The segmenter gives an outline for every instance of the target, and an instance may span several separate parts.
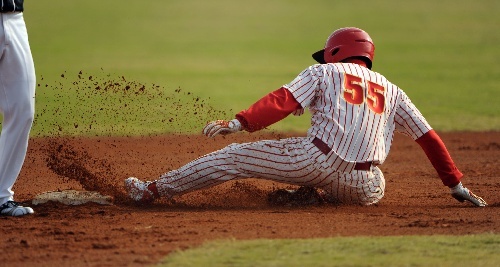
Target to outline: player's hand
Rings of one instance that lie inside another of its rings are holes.
[[[224,135],[240,131],[242,130],[241,123],[236,119],[230,120],[232,121],[218,120],[209,122],[203,129],[202,133],[208,137],[212,138],[219,134]]]
[[[465,187],[463,187],[462,183],[459,183],[458,185],[452,188],[451,189],[451,195],[460,202],[469,201],[475,205],[478,206],[483,207],[487,205],[487,203],[480,197],[476,195],[470,190]]]

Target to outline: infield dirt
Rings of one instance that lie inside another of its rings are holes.
[[[34,206],[35,214],[22,218],[0,217],[1,247],[0,266],[140,266],[154,264],[170,252],[197,246],[208,240],[223,239],[292,238],[312,238],[346,236],[425,235],[441,234],[460,235],[490,232],[499,234],[500,226],[500,132],[469,133],[439,133],[460,170],[465,174],[463,183],[488,202],[489,207],[477,208],[468,203],[459,203],[451,197],[420,148],[408,137],[397,135],[386,163],[380,167],[386,177],[386,195],[379,204],[372,206],[341,206],[330,204],[295,207],[279,207],[267,205],[266,195],[276,188],[292,188],[287,185],[255,179],[232,181],[219,186],[187,194],[170,201],[161,200],[148,207],[135,205],[127,200],[122,183],[125,178],[132,176],[147,180],[154,179],[166,171],[177,168],[195,158],[234,142],[243,142],[292,136],[293,133],[276,134],[270,133],[249,134],[243,133],[222,138],[210,139],[196,135],[169,135],[149,137],[55,138],[31,138],[25,164],[14,188],[16,200],[30,204],[33,198],[42,192],[67,189],[97,191],[114,197],[114,205],[87,204],[72,206],[51,202]]]

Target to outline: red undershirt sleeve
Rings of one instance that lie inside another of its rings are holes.
[[[283,119],[296,110],[301,108],[301,105],[295,99],[290,91],[282,87],[282,88],[270,93],[259,100],[247,109],[240,112],[235,117],[240,121],[244,130],[251,132],[257,131],[267,127]]]
[[[421,147],[430,161],[433,166],[436,170],[444,185],[452,187],[458,184],[463,175],[457,168],[454,163],[442,140],[434,130],[431,130],[425,134],[417,139],[415,140]]]

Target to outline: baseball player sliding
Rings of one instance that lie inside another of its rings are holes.
[[[25,207],[14,201],[12,188],[22,168],[27,150],[29,134],[34,117],[34,103],[36,78],[33,60],[28,40],[27,31],[23,16],[23,0],[0,0],[0,111],[3,115],[3,122],[0,137],[0,215],[7,216],[20,216],[33,213],[33,208]]]
[[[291,114],[300,115],[306,107],[312,113],[311,124],[306,137],[296,137],[278,140],[268,140],[239,144],[232,144],[222,149],[200,157],[177,169],[163,174],[157,180],[145,182],[133,177],[125,179],[125,187],[133,200],[143,203],[148,203],[159,197],[169,198],[196,190],[211,187],[230,180],[246,178],[260,178],[294,185],[318,188],[325,192],[329,198],[341,203],[353,203],[368,205],[379,202],[384,195],[385,184],[384,175],[377,166],[383,164],[389,153],[395,130],[414,139],[421,147],[436,170],[444,185],[451,189],[451,195],[459,201],[469,201],[477,206],[487,206],[486,202],[461,184],[462,173],[456,167],[443,142],[403,91],[380,74],[371,70],[374,56],[375,45],[369,35],[361,29],[350,27],[336,30],[329,36],[323,49],[313,54],[313,58],[319,63],[306,68],[294,80],[262,98],[245,110],[241,111],[231,120],[218,120],[210,122],[203,128],[203,134],[209,137],[233,133],[244,130],[250,132],[260,130],[281,120]]]

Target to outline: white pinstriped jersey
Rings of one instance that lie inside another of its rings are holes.
[[[360,162],[373,161],[379,164],[383,163],[389,152],[395,130],[416,139],[432,129],[420,112],[401,89],[390,82],[380,74],[354,63],[315,64],[304,70],[291,82],[283,86],[290,91],[303,108],[308,108],[312,114],[311,125],[307,135],[317,137],[327,144],[335,153],[329,156],[338,157],[348,162]],[[341,164],[340,160],[332,164],[336,167]]]

